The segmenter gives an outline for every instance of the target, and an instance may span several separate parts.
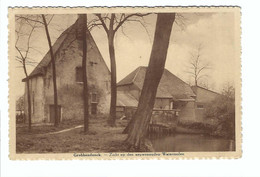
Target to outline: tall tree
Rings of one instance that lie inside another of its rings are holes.
[[[53,52],[51,40],[48,28],[48,25],[46,21],[45,15],[42,14],[42,18],[46,34],[48,42],[51,59],[52,67],[53,82],[54,98],[54,115],[55,119],[54,126],[58,127],[57,126],[59,125],[59,120],[60,122],[58,115],[58,99],[57,92],[56,75],[56,70],[55,57]]]
[[[16,40],[15,47],[18,53],[18,56],[16,56],[16,60],[20,63],[21,63],[26,78],[25,78],[27,93],[27,101],[28,107],[27,105],[28,117],[28,130],[31,131],[31,122],[32,124],[31,117],[31,101],[30,86],[28,74],[27,69],[27,65],[34,65],[35,63],[33,60],[28,57],[29,52],[32,47],[30,44],[32,35],[37,26],[36,22],[32,23],[27,23],[27,21],[21,18],[16,18],[16,26],[20,26],[16,29]],[[25,43],[24,40],[22,44],[19,43],[19,41],[20,37],[24,36],[22,37],[26,36]],[[28,34],[23,32],[22,28],[25,27],[29,32]]]
[[[83,92],[84,118],[84,131],[85,133],[88,132],[89,128],[89,118],[88,120],[89,114],[88,96],[88,92],[87,75],[87,40],[86,36],[87,28],[87,15],[85,14],[80,14],[79,17],[79,22],[80,32],[82,40],[82,50],[83,54],[82,58],[82,62],[83,80]]]
[[[173,23],[175,19],[175,13],[159,13],[157,16],[156,28],[155,31],[154,40],[149,63],[145,76],[144,82],[136,113],[135,113],[133,118],[133,123],[130,127],[128,136],[126,140],[126,144],[128,145],[136,151],[141,150],[146,134],[151,117],[155,101],[156,94],[159,83],[163,73],[167,54],[172,27]]]
[[[207,76],[205,72],[207,70],[211,68],[211,67],[210,63],[206,63],[202,58],[202,44],[199,44],[195,52],[191,52],[191,57],[188,64],[189,64],[189,67],[187,71],[186,72],[191,75],[194,80],[194,85],[197,86],[199,85],[199,82],[202,78]]]
[[[100,14],[96,14],[101,23],[100,25],[102,25],[107,35],[108,39],[109,53],[110,57],[111,75],[111,92],[110,113],[109,120],[108,122],[110,126],[115,126],[116,114],[116,107],[117,93],[117,89],[116,82],[117,84],[116,69],[116,59],[115,55],[114,38],[116,33],[121,26],[125,23],[129,21],[133,21],[141,23],[141,21],[132,18],[139,17],[143,17],[149,14],[138,14],[140,13],[132,14],[117,14],[111,13],[113,14],[106,14],[103,16]]]

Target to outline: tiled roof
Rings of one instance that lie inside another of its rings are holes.
[[[157,91],[156,97],[159,98],[166,98],[185,99],[189,99],[195,95],[192,90],[190,86],[186,83],[170,72],[166,69],[164,69],[164,72],[160,81]],[[142,89],[145,75],[147,68],[148,67],[140,66],[135,70],[119,82],[118,82],[117,86],[119,87],[125,85],[131,84],[135,84],[140,90]]]
[[[137,107],[138,105],[138,101],[130,94],[126,92],[120,91],[118,91],[117,94],[117,104],[115,105],[120,106],[126,107],[124,106],[131,107]]]
[[[29,78],[31,78],[38,75],[43,75],[45,73],[45,69],[49,64],[51,62],[50,51],[48,51],[40,62],[34,69],[34,70],[30,73]],[[52,47],[54,55],[62,45],[65,40],[67,37],[72,31],[75,27],[77,25],[75,25],[77,21],[75,23],[63,32],[55,42],[53,46]],[[22,80],[25,81],[25,79]]]

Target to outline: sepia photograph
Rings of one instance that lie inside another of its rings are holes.
[[[240,8],[217,8],[110,8],[78,8],[73,9],[45,8],[38,9],[14,8],[9,8],[9,83],[10,159],[48,159],[49,155],[53,159],[93,158],[99,159],[146,158],[181,158],[186,157],[237,158],[241,157],[241,103],[240,56],[241,52],[240,41]]]

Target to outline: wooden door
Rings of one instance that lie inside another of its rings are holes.
[[[53,123],[54,123],[55,120],[54,115],[54,105],[50,105],[50,122]],[[62,106],[58,105],[58,112],[57,110],[58,116],[58,122],[60,122],[61,118],[61,107]]]
[[[91,113],[92,115],[96,115],[97,113],[97,103],[91,103]]]

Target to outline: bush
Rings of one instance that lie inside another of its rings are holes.
[[[178,122],[178,125],[185,128],[192,129],[200,130],[204,130],[205,133],[209,133],[209,134],[213,132],[215,130],[215,126],[205,123],[199,122]]]
[[[210,118],[215,117],[213,118],[217,119],[217,125],[215,129],[212,133],[214,135],[221,136],[230,139],[235,139],[235,104],[234,99],[226,96],[220,96],[210,103],[208,107],[206,109],[206,117]]]

